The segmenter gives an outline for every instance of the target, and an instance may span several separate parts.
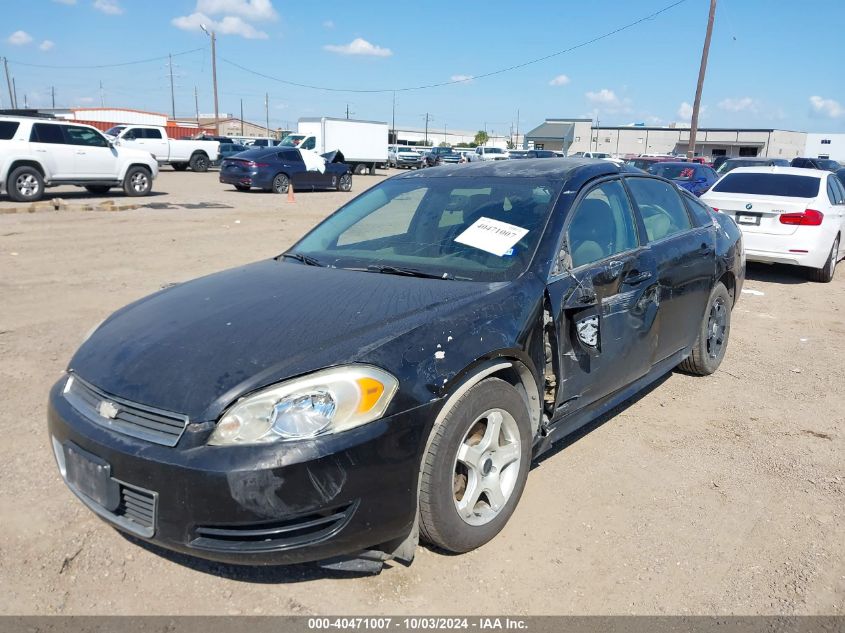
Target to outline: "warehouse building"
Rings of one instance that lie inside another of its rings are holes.
[[[688,148],[690,131],[688,127],[651,127],[638,125],[620,126],[595,126],[592,120],[580,118],[551,118],[525,134],[524,147],[562,151],[569,155],[578,152],[601,152],[621,157],[634,156],[644,154],[685,154]],[[801,132],[771,129],[700,128],[696,136],[695,153],[711,159],[717,156],[763,156],[790,159],[804,154],[808,134]]]
[[[807,157],[822,158],[835,160],[841,162],[845,161],[845,134],[832,134],[826,133],[822,134],[812,133],[808,133],[805,148],[803,155]]]

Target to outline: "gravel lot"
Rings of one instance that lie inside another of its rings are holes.
[[[0,215],[0,477],[0,614],[324,614],[328,613],[547,614],[845,614],[845,362],[845,265],[831,285],[812,284],[786,267],[753,267],[734,315],[731,343],[722,369],[709,379],[674,373],[628,407],[571,441],[535,466],[518,510],[502,534],[479,551],[452,557],[421,546],[412,566],[391,565],[375,578],[330,574],[309,566],[249,569],[208,563],[143,547],[106,525],[80,504],[59,479],[45,431],[46,394],[89,329],[115,309],[163,286],[277,254],[337,206],[383,177],[355,177],[352,195],[332,192],[298,193],[295,205],[274,194],[237,192],[218,183],[216,173],[176,173],[164,168],[143,208],[119,212],[69,211]],[[86,192],[72,188],[49,191],[71,203],[90,200]],[[0,210],[14,206],[4,197]]]

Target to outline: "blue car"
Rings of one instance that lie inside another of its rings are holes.
[[[648,168],[649,173],[671,180],[696,196],[700,196],[708,190],[719,178],[715,171],[708,166],[690,162],[661,162],[653,165]]]
[[[239,191],[248,191],[252,188],[258,188],[268,192],[287,193],[289,185],[293,184],[295,191],[303,191],[321,189],[334,189],[345,192],[351,191],[352,177],[349,166],[344,163],[342,152],[336,151],[321,155],[326,164],[321,163],[322,171],[314,168],[314,157],[304,155],[299,149],[282,147],[260,148],[244,151],[222,161],[219,177],[220,183],[231,184]]]

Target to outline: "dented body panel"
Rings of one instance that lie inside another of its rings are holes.
[[[420,466],[433,425],[456,390],[479,374],[499,366],[524,397],[533,422],[535,455],[674,367],[690,350],[715,281],[730,278],[737,297],[744,274],[741,238],[730,218],[701,220],[693,230],[575,269],[566,265],[564,237],[570,212],[593,183],[635,174],[606,161],[545,159],[439,167],[396,178],[558,178],[563,183],[527,269],[508,281],[487,282],[421,278],[315,266],[280,258],[251,264],[171,287],[125,307],[107,319],[76,352],[67,369],[111,397],[187,416],[189,422],[173,447],[159,446],[112,431],[106,421],[76,410],[62,392],[68,378],[62,378],[50,393],[49,429],[60,470],[69,444],[106,461],[113,479],[141,496],[150,491],[155,513],[150,540],[171,549],[221,561],[277,564],[323,559],[374,549],[389,553],[396,542],[413,536]],[[220,417],[236,400],[275,383],[326,368],[354,363],[373,365],[395,375],[400,385],[383,418],[352,430],[310,439],[262,445],[219,447],[206,444]],[[92,500],[71,487],[87,506],[122,529],[134,531]]]

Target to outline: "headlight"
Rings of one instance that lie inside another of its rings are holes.
[[[362,425],[382,417],[398,387],[398,380],[388,373],[372,366],[353,365],[324,370],[267,388],[238,401],[224,413],[208,443],[217,446],[264,443],[313,437],[317,435],[339,432]]]

